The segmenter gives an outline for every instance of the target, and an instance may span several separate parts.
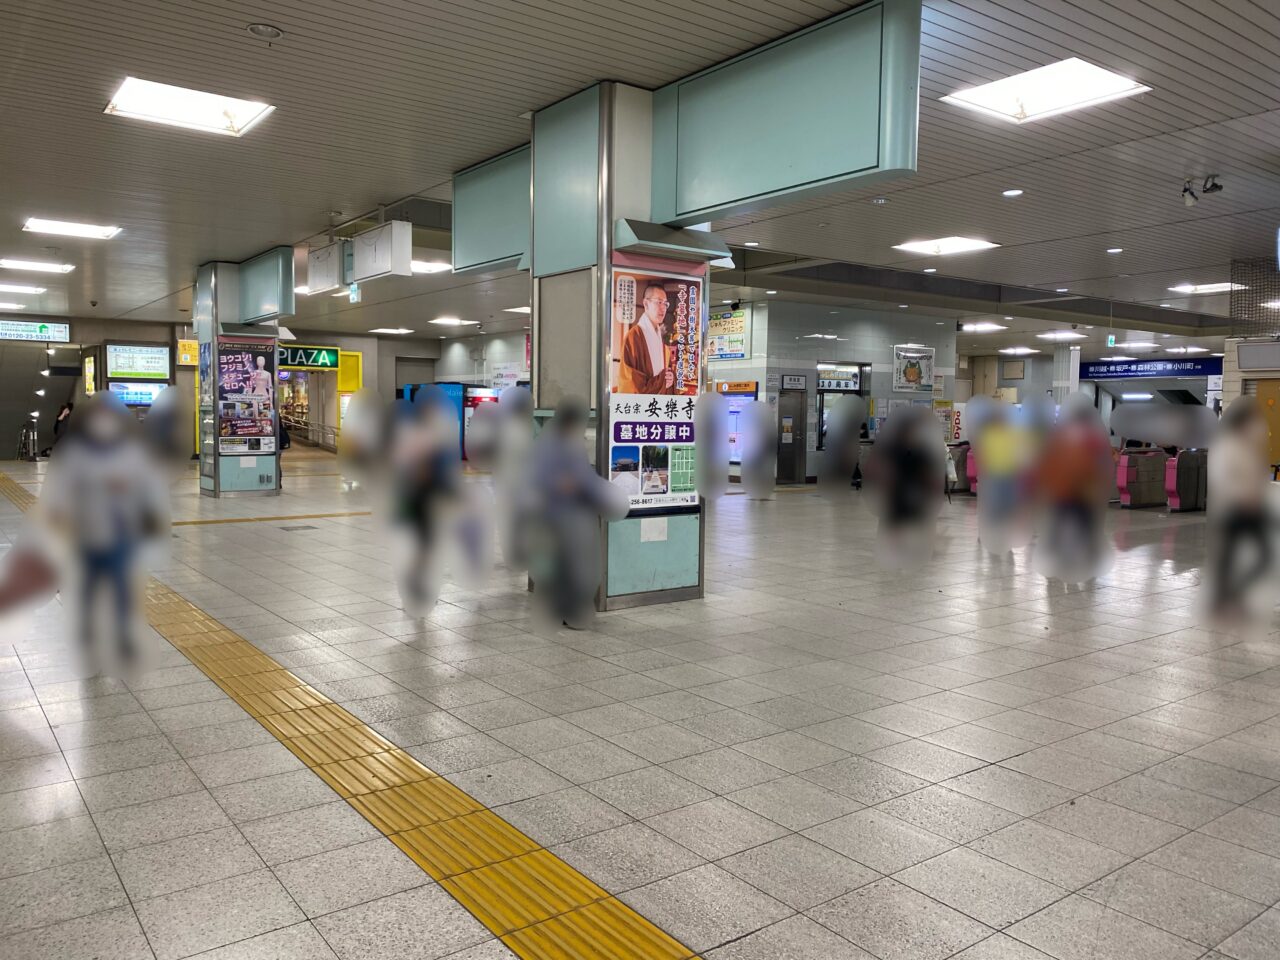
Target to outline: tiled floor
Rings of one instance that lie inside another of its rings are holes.
[[[590,632],[536,633],[521,579],[500,575],[482,592],[450,588],[426,622],[402,614],[373,521],[361,516],[176,527],[172,561],[156,576],[709,960],[1044,960],[1275,960],[1280,950],[1280,644],[1275,632],[1243,640],[1203,630],[1194,609],[1204,521],[1152,512],[1113,513],[1119,560],[1109,576],[1084,590],[1045,582],[1020,557],[996,561],[977,550],[972,500],[944,507],[934,564],[917,574],[884,574],[871,561],[873,524],[854,494],[832,502],[806,490],[761,503],[729,496],[712,510],[706,600],[604,615]],[[0,640],[0,958],[511,958],[487,930],[176,650],[163,651],[158,669],[136,684],[78,678],[55,641],[57,610],[46,611]],[[281,499],[207,501],[180,487],[174,516],[189,519],[362,512],[367,505],[317,459],[292,467]],[[0,541],[18,530],[18,512],[0,499]],[[33,480],[30,466],[2,465],[17,480]]]

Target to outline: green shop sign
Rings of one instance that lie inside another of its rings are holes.
[[[325,369],[337,369],[339,364],[339,351],[337,347],[323,346],[289,345],[279,344],[277,350],[278,364],[280,368]]]

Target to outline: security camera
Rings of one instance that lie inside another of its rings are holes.
[[[1071,325],[1071,329],[1075,330],[1079,328],[1079,324],[1077,323],[1072,323]]]
[[[1199,198],[1191,186],[1191,181],[1187,180],[1184,184],[1182,191],[1182,198],[1185,206],[1189,208],[1194,206],[1199,202]]]
[[[735,311],[739,309],[741,305],[739,301],[736,300],[731,303],[731,309]]]
[[[1205,179],[1202,185],[1201,193],[1205,195],[1222,191],[1224,188],[1222,184],[1218,182],[1218,175],[1208,175]]]
[[[99,301],[95,300],[90,300],[91,307],[97,307]]]

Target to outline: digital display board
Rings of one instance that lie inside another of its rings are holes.
[[[109,343],[106,347],[106,375],[108,379],[141,380],[159,380],[167,382],[170,378],[170,348],[166,345],[149,345],[113,344]]]
[[[8,320],[0,320],[0,340],[68,343],[70,338],[69,324],[44,322]]]
[[[113,381],[108,384],[108,388],[111,393],[128,406],[151,406],[159,395],[169,385],[145,382]]]

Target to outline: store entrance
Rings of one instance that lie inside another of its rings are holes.
[[[281,421],[288,429],[291,440],[307,445],[335,450],[339,417],[335,370],[279,370],[278,392]]]

